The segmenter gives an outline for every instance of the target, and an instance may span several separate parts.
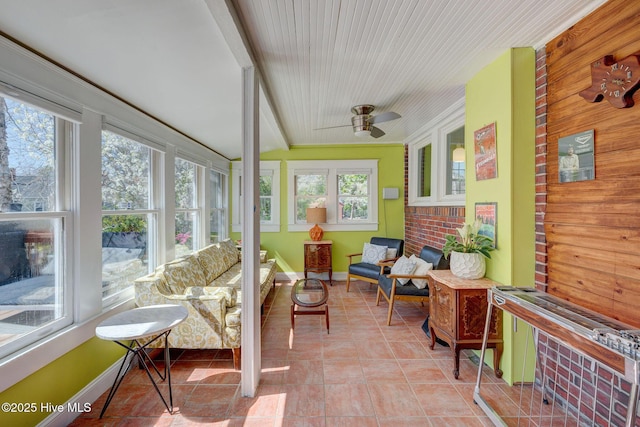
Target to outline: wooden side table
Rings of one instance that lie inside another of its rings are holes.
[[[446,342],[452,350],[454,358],[454,368],[453,372],[456,379],[459,375],[459,354],[462,349],[482,349],[482,344],[488,305],[488,289],[502,285],[487,278],[472,280],[458,278],[452,274],[450,270],[429,270],[430,315],[428,323],[431,335],[431,344],[429,348],[433,349],[437,338]],[[500,359],[503,351],[502,310],[493,310],[490,325],[488,348],[494,348],[494,374],[499,378],[503,375],[499,367]]]
[[[308,272],[320,273],[327,272],[329,276],[329,283],[332,287],[332,240],[313,241],[309,240],[304,242],[304,277],[307,278]]]

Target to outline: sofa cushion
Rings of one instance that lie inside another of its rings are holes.
[[[396,286],[395,295],[403,295],[420,296],[429,297],[429,288],[419,289],[414,285],[412,281],[409,281],[406,285],[402,286]],[[385,294],[389,296],[391,291],[393,279],[385,275],[380,275],[378,283],[385,293]]]
[[[416,267],[416,262],[410,259],[403,255],[395,262],[391,269],[391,274],[400,275],[412,275]],[[399,284],[404,285],[411,279],[407,278],[398,278],[397,281]]]
[[[445,258],[443,253],[441,250],[428,246],[424,246],[421,250],[420,254],[420,258],[432,264],[434,269],[438,270],[447,269],[449,268],[449,262],[447,258]]]
[[[209,284],[227,270],[224,267],[224,262],[222,258],[222,253],[218,245],[213,244],[194,252],[204,273],[206,283]]]
[[[416,268],[412,274],[416,276],[426,276],[429,270],[433,268],[432,264],[422,259],[415,256],[416,255],[411,255],[410,260],[413,260],[416,264]],[[427,279],[422,279],[414,278],[410,281],[419,289],[423,289],[427,287]]]
[[[188,287],[197,286],[205,286],[206,284],[204,273],[196,256],[192,254],[185,257],[174,260],[163,265],[162,272],[167,284],[173,294],[183,294]]]
[[[374,265],[381,261],[385,259],[388,246],[383,246],[375,245],[368,243],[364,243],[361,260],[363,263],[374,264]]]
[[[350,275],[351,274],[359,276],[373,279],[377,279],[380,273],[380,266],[372,264],[360,262],[361,263],[356,263],[349,265],[348,271]],[[386,270],[390,270],[387,267]]]
[[[219,248],[221,252],[221,259],[224,265],[224,270],[227,270],[237,263],[239,262],[239,252],[235,244],[229,238],[219,243]]]
[[[371,244],[382,246],[386,246],[391,249],[391,248],[396,249],[396,254],[392,256],[388,256],[387,258],[394,258],[403,255],[404,244],[404,240],[400,239],[393,238],[379,237],[373,237],[369,240]]]

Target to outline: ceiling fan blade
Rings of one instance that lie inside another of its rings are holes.
[[[345,127],[350,127],[353,125],[349,124],[347,125],[343,125],[327,127],[318,128],[312,129],[314,130],[318,130],[329,129]]]
[[[397,113],[393,112],[386,112],[372,117],[367,121],[371,124],[375,124],[393,120],[397,119],[402,117]]]
[[[371,126],[371,136],[375,138],[379,138],[385,135],[385,132],[378,128],[373,126]]]

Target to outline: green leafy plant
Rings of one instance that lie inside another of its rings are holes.
[[[476,221],[473,225],[471,224],[464,223],[462,227],[457,229],[459,236],[455,235],[447,235],[445,238],[446,240],[442,250],[445,256],[448,257],[451,252],[474,253],[479,253],[487,258],[491,258],[490,251],[495,250],[493,239],[477,233],[481,225],[482,225],[480,221]]]

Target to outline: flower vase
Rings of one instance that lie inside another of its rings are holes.
[[[484,277],[486,269],[486,261],[484,256],[479,253],[464,253],[452,251],[450,257],[450,269],[452,274],[463,279],[478,279]]]

